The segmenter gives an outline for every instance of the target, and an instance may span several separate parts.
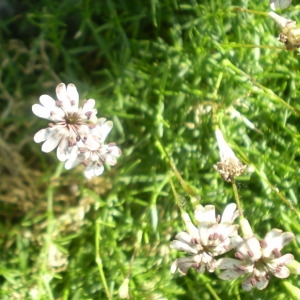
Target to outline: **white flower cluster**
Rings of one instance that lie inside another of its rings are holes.
[[[39,97],[40,104],[33,104],[32,109],[33,113],[37,116],[51,121],[47,128],[39,130],[34,137],[34,141],[37,143],[43,142],[42,151],[47,153],[57,148],[57,156],[59,160],[65,162],[65,168],[70,169],[79,164],[83,164],[85,168],[84,174],[86,178],[90,178],[101,175],[104,170],[104,162],[112,166],[117,163],[117,159],[121,154],[121,150],[113,143],[105,144],[105,140],[113,126],[112,121],[108,121],[104,118],[97,118],[97,112],[94,99],[84,100],[81,106],[79,106],[79,95],[74,84],[70,84],[66,87],[65,83],[60,83],[56,88],[57,101],[47,95],[43,95]]]
[[[242,283],[242,290],[249,291],[254,287],[260,290],[266,288],[272,275],[278,278],[289,278],[290,272],[287,266],[294,261],[294,256],[290,253],[283,255],[280,252],[285,245],[292,241],[295,237],[293,233],[289,232],[283,232],[278,229],[273,229],[268,232],[263,240],[258,240],[254,235],[248,221],[244,218],[242,225],[248,228],[251,233],[247,236],[243,238],[239,235],[232,237],[231,242],[232,246],[236,250],[235,255],[236,259],[230,258],[221,258],[218,262],[219,269],[224,269],[225,271],[219,275],[219,278],[226,280],[231,280],[241,276],[246,275]]]
[[[219,279],[230,280],[245,275],[242,285],[243,290],[249,291],[254,287],[260,290],[265,289],[272,275],[278,278],[286,278],[291,274],[287,266],[294,261],[294,256],[291,254],[282,255],[280,251],[287,244],[295,238],[294,234],[289,232],[283,232],[278,229],[273,229],[268,232],[263,240],[259,241],[254,235],[248,222],[245,218],[241,223],[242,230],[244,234],[242,238],[237,232],[238,225],[232,224],[238,215],[235,203],[227,205],[221,218],[215,216],[215,207],[211,205],[197,207],[194,214],[197,226],[192,223],[190,217],[185,213],[183,217],[186,227],[187,232],[180,232],[171,243],[171,248],[186,252],[189,256],[177,259],[171,264],[171,273],[175,273],[177,269],[182,275],[186,275],[190,267],[202,273],[206,270],[213,273],[216,269],[225,270],[219,274]],[[236,259],[232,258],[221,258],[217,260],[217,257],[230,251],[232,249],[236,250],[235,255]],[[296,270],[295,273],[300,273],[300,270]]]
[[[214,272],[216,267],[216,261],[214,257],[225,253],[231,250],[230,241],[230,236],[237,235],[237,231],[238,225],[232,225],[235,219],[238,215],[238,211],[236,209],[236,205],[233,203],[227,206],[221,219],[216,217],[214,205],[208,205],[204,207],[200,205],[196,208],[194,215],[197,222],[197,227],[192,223],[189,215],[185,213],[183,217],[186,226],[187,232],[181,232],[175,236],[175,240],[171,244],[171,248],[178,250],[187,252],[190,256],[178,259],[174,261],[171,267],[171,272],[175,274],[176,268],[181,274],[185,275],[191,266],[199,272],[203,273],[207,267],[209,272]]]

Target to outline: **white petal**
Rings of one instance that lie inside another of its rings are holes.
[[[78,93],[75,85],[71,83],[72,84],[68,84],[67,88],[67,92],[68,98],[73,102],[73,106],[77,109],[76,110],[78,109],[79,95]]]
[[[62,101],[63,103],[67,101],[68,101],[67,95],[67,91],[66,86],[64,83],[60,83],[56,88],[56,93],[58,100]]]
[[[283,9],[287,8],[290,4],[291,4],[292,0],[270,0],[270,6],[272,10]]]
[[[182,241],[182,242],[191,244],[192,242],[192,237],[186,232],[181,232],[177,234],[175,238],[177,240]]]
[[[39,99],[40,102],[44,107],[49,109],[49,110],[56,106],[56,103],[54,99],[48,95],[41,95]]]
[[[73,168],[79,164],[80,162],[81,161],[77,159],[73,160],[68,159],[65,164],[65,169],[68,170],[72,169]]]
[[[239,252],[247,259],[250,261],[255,261],[261,258],[262,254],[260,244],[257,238],[253,237],[245,239],[240,238],[242,237],[238,236],[234,236],[231,238],[231,242],[234,248]]]
[[[251,275],[247,277],[243,280],[242,285],[242,289],[246,291],[250,291],[254,286],[253,286],[251,281],[252,275]]]
[[[186,274],[189,269],[195,262],[192,257],[186,257],[184,258],[180,258],[174,261],[171,266],[171,271],[172,275],[174,272],[175,274],[177,267],[179,272],[180,273],[183,275],[187,275]]]
[[[110,155],[108,155],[105,157],[105,161],[108,165],[113,166],[117,164],[117,160],[114,156]]]
[[[35,104],[32,106],[32,110],[35,115],[41,118],[51,120],[51,116],[50,113],[51,111],[47,108],[46,108],[39,104]]]
[[[90,151],[94,151],[98,150],[101,146],[101,143],[91,135],[88,135],[86,140],[82,143],[84,143],[84,147]]]
[[[90,99],[88,100],[84,103],[82,108],[84,112],[90,111],[94,109],[95,104],[95,100],[94,99]]]
[[[198,223],[207,223],[205,222],[212,223],[216,223],[215,208],[213,205],[207,205],[204,207],[200,205],[199,204],[196,208],[195,213],[195,219],[196,219]]]
[[[235,279],[240,276],[242,275],[241,271],[231,269],[227,269],[229,270],[226,270],[218,275],[219,278],[223,280],[230,280]]]
[[[238,215],[238,211],[236,210],[236,206],[237,207],[235,203],[231,203],[226,206],[222,216],[221,223],[228,223],[232,224],[234,220],[235,220]]]
[[[41,150],[46,153],[48,153],[50,152],[57,147],[58,143],[59,144],[62,137],[61,135],[60,135],[56,132],[52,132],[52,133],[44,143],[42,146]]]
[[[262,281],[258,281],[256,287],[258,290],[262,290],[266,288],[269,282],[267,278],[266,277],[262,277],[261,280]]]
[[[57,156],[60,161],[64,161],[68,159],[69,157],[69,148],[70,148],[68,143],[69,143],[67,138],[65,137],[63,138],[62,138],[57,148]],[[75,145],[74,147],[76,147]]]
[[[186,228],[187,231],[192,238],[200,239],[199,238],[199,232],[197,228],[192,222],[188,214],[187,213],[183,213],[182,216],[182,218],[185,224]]]
[[[119,148],[116,146],[110,146],[109,144],[108,148],[108,152],[113,156],[117,158],[121,156],[122,152],[121,152],[120,148]]]
[[[67,169],[68,170],[73,168],[82,162],[82,155],[78,155],[78,146],[76,147],[72,147],[72,149],[68,159],[65,164],[65,169]]]
[[[102,174],[104,170],[104,166],[103,165],[101,166],[93,165],[93,167],[87,167],[84,172],[85,177],[88,179],[92,178],[92,177],[101,175]]]
[[[101,127],[101,134],[103,142],[104,142],[104,141],[109,133],[113,127],[113,123],[112,121],[108,121],[104,123]]]
[[[198,254],[197,248],[192,246],[194,245],[190,245],[186,243],[182,242],[178,240],[173,240],[170,245],[171,248],[180,251],[187,252],[189,254]]]
[[[289,254],[286,254],[282,256],[276,260],[277,263],[281,264],[285,263],[283,264],[288,265],[292,263],[293,263],[294,259],[294,256],[292,254],[288,253]]]
[[[91,129],[91,134],[94,138],[95,139],[99,140],[103,144],[107,136],[113,127],[113,123],[112,121],[108,121],[101,125],[97,125],[95,128]]]
[[[94,173],[95,175],[93,176],[98,176],[102,174],[104,170],[104,166],[103,165],[99,166],[98,165],[94,167]]]
[[[49,128],[45,128],[47,129],[42,129],[37,132],[34,136],[34,140],[37,144],[38,143],[45,141],[48,138],[51,133],[51,129]]]
[[[200,223],[198,227],[199,234],[201,242],[202,245],[207,246],[209,243],[209,237],[211,233],[212,233],[210,229],[211,225],[207,223]]]
[[[264,256],[266,257],[270,256],[272,251],[276,248],[280,251],[284,246],[292,241],[295,237],[293,233],[289,232],[282,232],[282,230],[277,229],[273,229],[267,233],[264,240],[265,240],[267,247],[263,249]]]
[[[215,135],[216,137],[219,150],[220,157],[222,162],[226,159],[228,158],[232,158],[236,159],[236,157],[234,153],[225,140],[222,133],[218,128],[216,131],[215,129]]]

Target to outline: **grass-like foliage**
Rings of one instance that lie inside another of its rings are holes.
[[[253,289],[248,293],[241,288],[242,277],[232,281],[218,279],[219,271],[200,273],[191,267],[186,276],[170,272],[172,261],[188,255],[170,248],[170,243],[185,227],[181,215],[182,209],[192,217],[196,205],[214,204],[219,214],[238,195],[244,215],[249,221],[256,236],[261,239],[274,227],[294,234],[296,238],[282,250],[282,254],[292,253],[296,260],[300,260],[299,181],[300,56],[294,51],[287,51],[277,39],[280,29],[268,15],[270,1],[180,0],[106,0],[16,1],[1,1],[0,17],[0,110],[1,114],[0,155],[0,206],[1,210],[0,233],[0,299],[117,299],[121,298],[144,299],[297,299],[299,276],[292,273],[286,280],[271,276],[269,284],[264,290]],[[48,122],[37,118],[30,109],[42,93],[56,97],[55,88],[60,82],[76,84],[81,100],[95,98],[98,116],[113,121],[114,126],[106,142],[116,142],[123,152],[116,166],[108,166],[101,176],[88,180],[82,174],[82,165],[67,171],[57,159],[55,152],[43,153],[39,144],[34,143],[33,136],[38,130],[47,126]],[[217,126],[241,162],[249,167],[246,173],[236,178],[237,194],[230,182],[225,182],[213,167],[220,160],[215,133]],[[295,3],[279,13],[298,22],[300,6]],[[227,255],[233,257],[234,249]]]

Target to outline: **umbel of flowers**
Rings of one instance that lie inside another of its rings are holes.
[[[105,140],[113,126],[112,121],[108,121],[104,118],[97,118],[97,112],[94,99],[85,100],[79,107],[79,95],[74,84],[70,84],[66,87],[65,83],[60,83],[56,88],[57,101],[48,95],[43,95],[39,97],[40,104],[33,104],[32,109],[33,113],[37,116],[44,119],[50,120],[48,127],[40,130],[34,135],[34,140],[37,144],[43,142],[42,151],[47,153],[57,148],[57,158],[61,161],[65,162],[65,168],[70,169],[79,164],[83,164],[85,168],[84,174],[86,178],[90,178],[101,175],[104,170],[104,163],[112,166],[117,163],[117,159],[121,154],[121,150],[113,143],[105,144]]]
[[[214,272],[216,268],[217,264],[215,257],[225,253],[232,249],[230,241],[231,236],[237,235],[237,231],[238,225],[233,225],[234,220],[238,216],[238,212],[234,203],[227,205],[221,218],[220,216],[216,217],[214,205],[208,205],[204,207],[200,205],[196,208],[194,214],[197,226],[193,224],[188,214],[184,212],[183,217],[187,232],[181,232],[175,236],[175,240],[171,242],[171,248],[188,253],[189,257],[180,258],[174,261],[171,267],[171,272],[175,274],[176,268],[181,274],[185,275],[191,266],[199,272],[203,273],[206,269],[210,272]]]
[[[243,232],[243,237],[237,235],[231,238],[231,245],[236,250],[235,255],[236,259],[230,258],[221,258],[218,262],[218,269],[224,269],[225,271],[219,275],[219,278],[226,280],[231,280],[243,275],[246,275],[242,283],[242,288],[247,291],[249,291],[254,287],[260,290],[266,288],[272,275],[279,278],[289,278],[290,272],[287,266],[293,262],[294,256],[289,253],[284,255],[280,254],[283,247],[295,238],[294,234],[290,232],[283,232],[278,229],[273,229],[268,232],[263,240],[259,240],[255,237],[251,228],[247,220],[243,219],[240,224]]]
[[[281,255],[281,251],[283,247],[294,239],[294,234],[290,232],[283,232],[278,229],[273,229],[268,232],[263,240],[258,240],[253,233],[251,228],[247,220],[243,219],[240,223],[243,234],[243,237],[237,234],[238,225],[232,224],[238,215],[235,204],[226,205],[222,218],[215,215],[215,207],[212,205],[198,206],[194,213],[197,226],[192,223],[190,217],[185,213],[183,217],[187,232],[180,232],[171,243],[171,248],[188,253],[187,257],[179,258],[174,261],[171,266],[171,273],[175,273],[177,269],[182,275],[186,275],[189,269],[193,268],[197,271],[202,273],[207,269],[210,273],[218,270],[225,270],[219,274],[219,278],[225,280],[232,280],[244,275],[242,287],[245,291],[249,291],[254,287],[260,290],[266,288],[272,275],[279,278],[286,278],[291,274],[287,266],[294,261],[294,256],[290,254]],[[226,257],[217,259],[220,256],[230,251],[231,249],[235,249],[235,258]],[[295,272],[299,273],[300,269]]]

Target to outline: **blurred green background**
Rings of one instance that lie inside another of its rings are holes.
[[[169,248],[170,242],[184,227],[176,201],[176,196],[187,212],[193,214],[191,197],[176,178],[164,151],[170,156],[183,179],[191,188],[201,204],[214,204],[220,214],[227,203],[234,202],[232,186],[222,181],[213,167],[219,160],[213,125],[219,125],[226,139],[240,159],[254,170],[237,179],[242,205],[255,233],[261,238],[273,227],[296,233],[296,240],[284,249],[284,253],[291,252],[299,260],[299,219],[293,207],[299,208],[299,99],[299,57],[296,52],[287,52],[277,40],[279,29],[273,20],[265,14],[270,10],[268,1],[191,0],[187,1],[165,0],[116,0],[8,1],[0,0],[0,110],[1,114],[0,133],[0,214],[0,271],[1,299],[118,299],[121,284],[129,278],[129,299],[288,299],[295,297],[285,283],[297,286],[298,278],[294,274],[284,281],[273,277],[265,291],[242,292],[240,280],[229,282],[219,280],[216,274],[199,274],[193,269],[184,277],[170,274],[170,264],[177,258],[185,255]],[[30,108],[42,94],[55,95],[55,87],[61,82],[76,84],[81,99],[95,98],[99,116],[114,121],[114,127],[107,141],[117,143],[123,153],[116,166],[106,170],[102,176],[89,181],[84,178],[80,167],[61,173],[55,153],[45,154],[33,140],[34,133],[47,126],[48,121],[36,119]],[[298,21],[300,6],[296,2],[280,14]],[[234,107],[244,118],[233,118],[230,112]],[[217,108],[215,120],[211,112],[212,105]],[[244,120],[252,122],[256,129],[249,128]],[[53,208],[49,203],[49,197],[53,197]]]

